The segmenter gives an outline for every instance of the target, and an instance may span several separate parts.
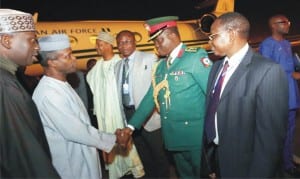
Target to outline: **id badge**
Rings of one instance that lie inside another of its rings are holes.
[[[129,87],[128,83],[124,83],[123,86],[123,94],[129,94]]]

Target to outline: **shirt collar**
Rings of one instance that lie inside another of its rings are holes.
[[[170,54],[169,57],[170,55],[172,59],[175,59],[178,55],[180,50],[181,50],[183,43],[181,43],[174,49],[173,50]]]
[[[11,60],[0,57],[0,68],[4,69],[15,75],[16,70],[17,72],[18,65],[16,64],[12,61]]]
[[[229,58],[226,56],[224,60],[223,64],[227,61],[228,61],[229,67],[235,66],[236,65],[240,63],[246,54],[249,48],[249,44],[247,42],[243,47],[230,58]]]
[[[133,58],[134,60],[134,58],[136,54],[136,49],[131,55],[127,57],[129,61],[130,62]],[[126,59],[125,57],[124,59]]]

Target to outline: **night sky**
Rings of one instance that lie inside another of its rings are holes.
[[[189,19],[195,19],[207,11],[211,10],[213,8],[207,8],[203,10],[198,10],[194,8],[199,2],[206,1],[211,1],[209,0],[71,0],[73,1],[67,0],[0,0],[2,8],[10,8],[17,9],[32,13],[39,12],[39,21],[46,21],[83,20],[144,20],[155,17],[169,15],[178,15],[182,20]],[[257,20],[262,19],[258,17],[267,17],[274,13],[283,13],[289,16],[296,16],[295,11],[299,12],[300,0],[235,0],[235,9],[250,18],[256,18]],[[296,15],[300,18],[300,13]]]
[[[67,0],[2,0],[2,7],[9,8],[14,8],[32,13],[38,11],[39,13],[39,19],[43,21],[70,20],[110,20],[114,19],[121,20],[143,20],[157,16],[172,15],[179,15],[184,18],[188,18],[197,17],[198,12],[194,7],[198,1],[192,0],[185,0],[179,1],[173,0],[83,0],[75,0],[71,1]]]

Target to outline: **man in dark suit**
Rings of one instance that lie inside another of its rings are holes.
[[[250,26],[249,21],[241,14],[235,12],[231,12],[219,16],[214,22],[211,27],[211,34],[209,37],[209,43],[215,55],[224,56],[226,57],[222,60],[215,62],[213,66],[208,80],[207,93],[207,109],[205,125],[205,154],[210,171],[210,177],[259,177],[266,178],[275,176],[281,164],[282,153],[287,123],[288,109],[288,84],[286,76],[280,66],[256,53],[252,50],[247,42],[249,34]],[[212,112],[214,98],[217,92],[221,92],[215,104],[215,111]],[[220,74],[224,67],[228,63],[227,71]],[[223,83],[220,88],[220,79],[222,79]]]

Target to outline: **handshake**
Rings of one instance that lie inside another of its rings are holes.
[[[132,136],[131,138],[132,131],[131,129],[126,127],[126,128],[121,129],[117,129],[115,132],[116,137],[117,139],[116,138],[116,143],[123,148],[127,149],[130,148],[131,148],[132,142]]]
[[[133,144],[131,135],[132,133],[131,129],[129,128],[125,128],[121,129],[117,129],[115,132],[116,138],[116,144],[113,148],[109,153],[103,152],[103,157],[104,161],[106,164],[110,164],[115,160],[115,156],[118,155],[124,156],[128,156]]]

